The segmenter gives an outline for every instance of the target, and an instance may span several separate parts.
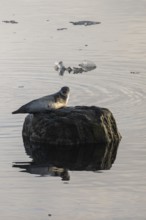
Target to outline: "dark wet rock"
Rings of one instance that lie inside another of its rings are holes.
[[[66,28],[58,28],[57,30],[59,31],[66,30],[68,29]]]
[[[83,73],[85,71],[80,67],[73,67],[73,74]]]
[[[22,134],[25,148],[27,154],[32,158],[35,163],[46,163],[53,164],[53,166],[62,167],[73,170],[91,170],[110,169],[116,157],[119,142],[121,138],[117,128],[115,120],[112,114],[108,109],[96,107],[94,106],[90,107],[84,106],[77,106],[75,107],[68,107],[60,109],[55,110],[45,114],[30,114],[26,117],[24,122]]]
[[[66,71],[68,71],[68,73],[70,73],[74,70],[70,67],[68,67],[67,66]]]
[[[86,20],[82,21],[79,21],[75,22],[71,21],[70,23],[72,23],[74,25],[82,25],[86,26],[99,24],[102,22],[88,21],[84,21]]]
[[[5,23],[17,24],[19,23],[14,20],[3,20],[5,21],[1,21]]]

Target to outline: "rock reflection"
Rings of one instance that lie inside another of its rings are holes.
[[[65,167],[66,169],[73,170],[86,170],[90,171],[105,170],[110,169],[116,158],[119,142],[114,142],[107,144],[98,144],[100,145],[95,144],[87,145],[67,146],[63,146],[59,145],[57,146],[40,143],[32,142],[26,138],[23,138],[26,153],[31,157],[36,164],[50,164],[56,167]]]
[[[110,144],[95,145],[85,146],[87,145],[79,146],[66,146],[66,150],[63,146],[58,146],[58,148],[46,144],[32,143],[32,142],[28,144],[28,140],[24,139],[24,144],[26,153],[34,160],[31,162],[16,162],[12,165],[23,170],[20,172],[27,172],[31,174],[35,174],[41,176],[52,176],[56,177],[56,176],[60,177],[64,181],[69,181],[70,177],[69,170],[89,171],[100,172],[104,170],[110,169],[116,158],[119,142],[110,143]]]

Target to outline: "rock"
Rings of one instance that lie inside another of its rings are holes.
[[[115,120],[112,114],[108,109],[96,107],[94,106],[90,107],[84,106],[78,106],[74,107],[67,107],[60,109],[54,110],[47,113],[37,114],[30,114],[26,117],[24,122],[22,134],[25,148],[27,154],[31,156],[36,163],[46,163],[54,165],[52,166],[63,167],[73,170],[89,170],[110,169],[116,157],[118,146],[121,136],[118,131]]]
[[[1,21],[5,23],[17,24],[19,23],[14,20],[3,20],[5,21]]]
[[[140,72],[136,71],[132,71],[129,73],[134,74],[140,74]]]
[[[78,65],[83,69],[84,72],[86,72],[96,69],[96,65],[91,61],[85,60],[83,62]]]
[[[59,72],[59,75],[63,76],[66,70],[66,66],[65,68],[63,61],[58,61],[60,62],[55,62],[54,69]]]
[[[66,70],[68,73],[78,74],[79,73],[88,72],[93,70],[96,69],[96,64],[95,64],[91,61],[87,60],[84,60],[83,62],[78,65],[80,67],[65,67],[63,61],[55,62],[54,69],[59,72],[59,75],[61,76],[65,75],[64,74]]]
[[[101,22],[91,21],[83,20],[85,21],[79,21],[75,22],[71,21],[70,23],[72,23],[74,25],[81,25],[88,26],[92,25],[101,24]]]
[[[57,28],[58,31],[67,30],[67,28]]]
[[[85,71],[80,67],[73,67],[73,74],[83,73]]]

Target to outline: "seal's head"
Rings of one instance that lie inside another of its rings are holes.
[[[60,94],[63,96],[67,97],[68,96],[70,91],[69,87],[65,86],[66,87],[62,87],[60,91]]]

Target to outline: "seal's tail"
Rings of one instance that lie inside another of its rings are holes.
[[[15,110],[17,111],[13,111],[12,114],[15,114],[22,113],[18,111],[20,110]]]
[[[24,106],[23,106],[18,109],[12,112],[12,114],[18,114],[26,113],[30,112],[26,110],[29,110]]]

